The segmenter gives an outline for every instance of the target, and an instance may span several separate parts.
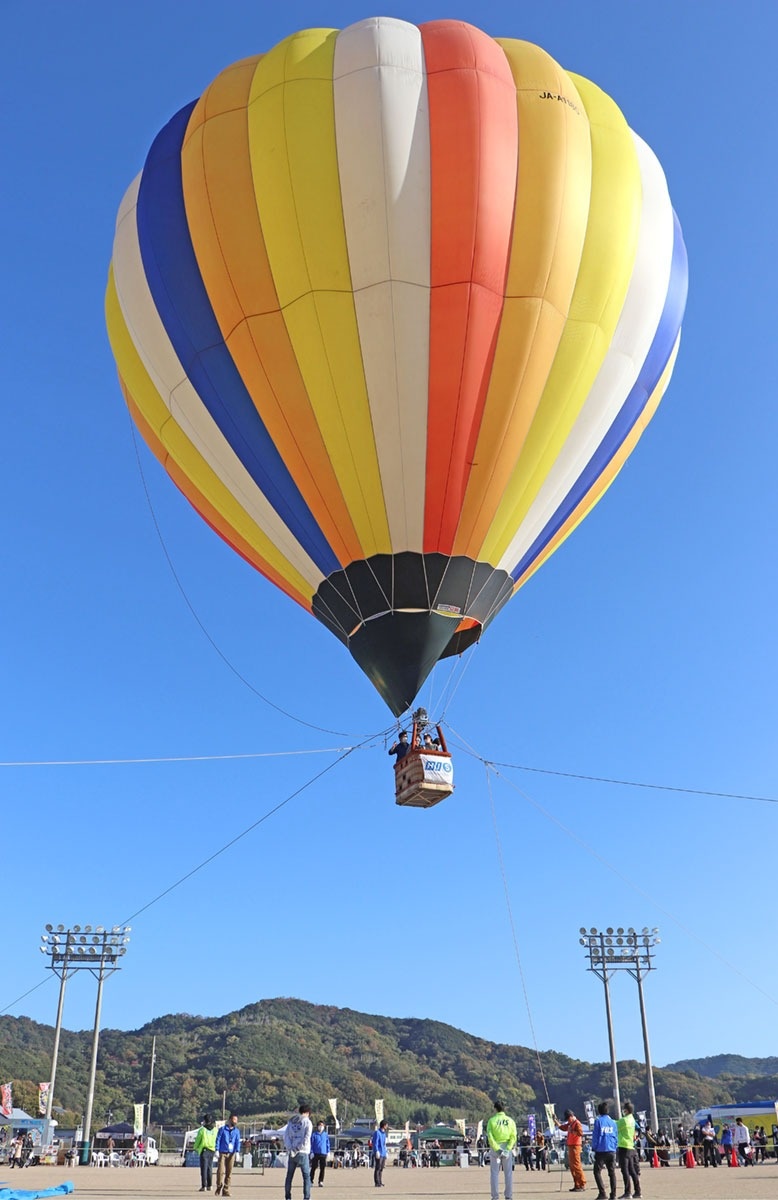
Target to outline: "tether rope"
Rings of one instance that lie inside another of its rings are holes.
[[[709,953],[718,958],[720,962],[760,993],[773,1004],[778,1006],[778,1000],[726,958],[716,947],[709,944],[658,901],[648,892],[623,873],[567,826],[554,814],[546,809],[512,780],[505,776],[496,768],[496,764],[484,758],[452,728],[451,732],[460,740],[463,749],[483,765],[492,769],[495,775],[515,791],[533,807],[561,830],[584,850],[629,887],[644,898],[691,939],[695,941]]]
[[[484,763],[486,773],[488,793],[500,869],[514,948],[517,963],[535,1052],[547,1104],[551,1103],[538,1045],[525,977],[520,953],[518,939],[513,915],[498,826],[491,784],[490,766]]]

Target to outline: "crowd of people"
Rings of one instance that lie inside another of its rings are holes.
[[[22,1168],[30,1164],[33,1157],[34,1145],[32,1136],[29,1132],[25,1134],[20,1133],[10,1141],[7,1152],[7,1162],[10,1169],[17,1168]]]
[[[764,1126],[757,1126],[752,1133],[741,1117],[736,1117],[734,1124],[724,1123],[719,1135],[710,1115],[707,1120],[694,1126],[689,1134],[681,1124],[676,1131],[676,1142],[679,1148],[681,1160],[687,1152],[691,1152],[697,1165],[716,1168],[722,1164],[747,1166],[766,1161],[767,1134]]]
[[[566,1163],[572,1177],[571,1193],[587,1190],[583,1163],[593,1161],[597,1200],[641,1200],[641,1160],[655,1167],[670,1167],[675,1148],[680,1166],[752,1165],[766,1160],[767,1136],[763,1125],[751,1132],[741,1116],[717,1130],[710,1116],[688,1131],[680,1124],[674,1131],[674,1142],[666,1132],[642,1128],[636,1121],[632,1103],[625,1102],[617,1119],[611,1116],[607,1099],[598,1105],[596,1118],[588,1131],[571,1108],[566,1110],[562,1120],[552,1117],[559,1136],[549,1142],[532,1117],[520,1133],[500,1101],[494,1101],[494,1110],[475,1146],[478,1166],[489,1165],[491,1200],[499,1200],[501,1175],[505,1200],[512,1200],[514,1169],[523,1165],[526,1171],[545,1171],[550,1161],[559,1160],[558,1140],[563,1137]],[[371,1133],[367,1150],[360,1143],[333,1151],[324,1120],[313,1126],[309,1106],[303,1103],[280,1129],[262,1129],[257,1143],[279,1147],[271,1152],[271,1164],[282,1146],[285,1156],[284,1200],[292,1200],[292,1185],[299,1170],[304,1200],[310,1200],[311,1186],[323,1187],[329,1162],[334,1166],[371,1166],[375,1188],[385,1186],[383,1176],[387,1158],[388,1121],[380,1120]],[[215,1194],[229,1197],[232,1168],[241,1146],[236,1114],[217,1131],[213,1116],[205,1115],[193,1145],[200,1158],[202,1193],[213,1189],[213,1158],[218,1153]],[[395,1157],[395,1167],[439,1167],[443,1149],[437,1139],[414,1144],[408,1135]],[[473,1154],[472,1140],[465,1134],[455,1148],[455,1161],[467,1166]],[[618,1192],[617,1169],[621,1176],[622,1193]]]

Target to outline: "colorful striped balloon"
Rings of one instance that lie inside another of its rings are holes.
[[[469,24],[446,20],[420,25],[376,17],[339,31],[316,29],[295,33],[266,54],[233,64],[159,133],[119,210],[106,303],[109,334],[127,404],[145,440],[192,505],[248,562],[326,625],[347,647],[396,715],[407,709],[437,659],[463,651],[596,503],[622,466],[658,405],[673,370],[687,290],[687,255],[659,162],[604,93],[527,42],[491,38]]]

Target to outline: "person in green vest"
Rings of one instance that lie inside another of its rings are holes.
[[[507,1116],[500,1101],[494,1101],[495,1112],[488,1121],[486,1131],[489,1147],[491,1200],[499,1200],[499,1174],[502,1165],[504,1175],[504,1188],[505,1200],[512,1200],[513,1172],[513,1150],[517,1140],[517,1131],[515,1121]]]
[[[635,1148],[635,1122],[633,1114],[633,1105],[629,1102],[625,1102],[622,1106],[622,1116],[617,1120],[618,1143],[618,1158],[624,1185],[624,1193],[620,1200],[628,1200],[632,1196],[638,1199],[641,1195],[640,1173],[637,1152]]]
[[[217,1133],[214,1118],[211,1114],[205,1114],[202,1123],[195,1136],[194,1147],[195,1152],[199,1154],[200,1162],[201,1185],[200,1192],[210,1192],[212,1188],[212,1167]]]

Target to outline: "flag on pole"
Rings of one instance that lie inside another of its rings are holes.
[[[335,1123],[336,1130],[340,1129],[340,1124],[337,1118],[337,1098],[329,1098],[328,1101],[331,1113],[334,1119]]]
[[[47,1110],[49,1093],[51,1084],[48,1082],[39,1082],[39,1115],[45,1115]]]
[[[476,1139],[481,1139],[483,1132],[483,1120],[479,1120],[476,1131]]]
[[[466,1130],[465,1119],[456,1119],[456,1125],[462,1134],[464,1139],[466,1135]]]
[[[135,1136],[141,1135],[143,1131],[144,1103],[136,1103],[134,1106],[134,1119],[133,1132]]]
[[[0,1113],[6,1117],[12,1117],[13,1113],[12,1087],[12,1083],[8,1082],[0,1087]]]
[[[531,1139],[534,1141],[537,1133],[537,1128],[536,1115],[534,1112],[527,1115],[527,1131]]]
[[[379,1124],[384,1118],[384,1099],[376,1099],[375,1104],[375,1114],[376,1120]]]
[[[555,1125],[555,1108],[554,1104],[544,1104],[544,1108],[548,1125],[551,1130],[553,1130]]]

